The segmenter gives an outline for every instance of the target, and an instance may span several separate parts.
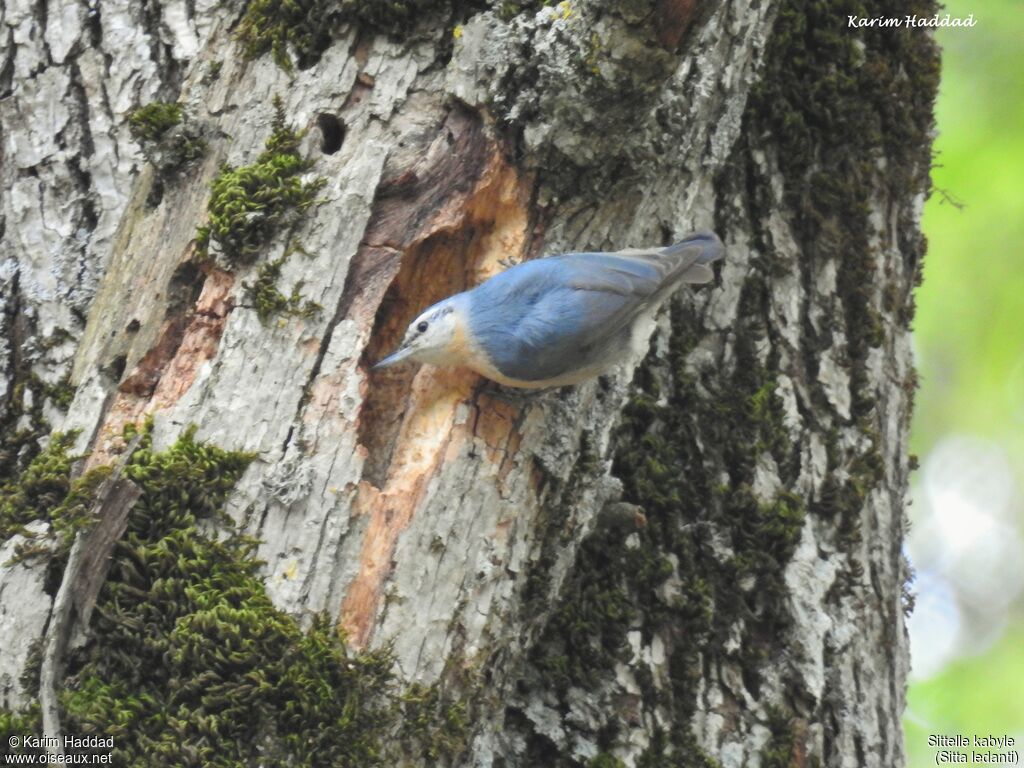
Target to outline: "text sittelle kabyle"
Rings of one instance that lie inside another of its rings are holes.
[[[1010,735],[975,735],[971,737],[960,735],[933,735],[928,736],[928,746],[934,748],[938,747],[955,749],[940,749],[935,756],[936,765],[953,764],[1007,764],[1017,765],[1020,761],[1020,753],[1015,750],[1016,740]],[[975,751],[982,748],[986,751]]]
[[[854,15],[848,15],[848,28],[861,27],[972,27],[977,23],[972,13],[965,17],[955,17],[948,13],[943,15],[923,16],[911,15],[887,17],[861,17]]]

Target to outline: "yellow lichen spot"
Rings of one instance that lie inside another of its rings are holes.
[[[561,13],[561,18],[564,20],[568,19],[572,14],[571,4],[569,0],[563,0],[557,6]]]
[[[293,560],[284,568],[282,575],[285,580],[293,580],[297,577],[298,573],[297,561]]]
[[[456,39],[461,39],[463,32],[463,27],[460,25],[456,25],[453,30],[453,37]]]

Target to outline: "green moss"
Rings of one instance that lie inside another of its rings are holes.
[[[332,26],[337,23],[336,4],[327,0],[293,0],[287,3],[276,0],[253,0],[247,6],[238,31],[238,37],[246,57],[252,59],[270,52],[278,65],[287,71],[293,69],[292,52],[297,58],[300,69],[315,63],[330,44]]]
[[[33,702],[18,712],[0,707],[0,754],[7,755],[40,755],[40,750],[23,747],[22,739],[27,735],[38,736],[43,734],[41,711],[38,702]]]
[[[396,36],[408,31],[410,26],[427,16],[449,8],[453,3],[449,0],[340,0],[340,7],[344,18],[360,24],[366,27]]]
[[[238,38],[246,58],[253,59],[270,52],[278,66],[289,72],[297,65],[301,70],[313,66],[332,42],[345,23],[354,23],[371,30],[383,32],[395,37],[405,36],[411,27],[426,15],[439,12],[452,6],[451,0],[292,0],[286,3],[275,0],[253,0],[248,6],[239,27]]]
[[[581,546],[574,569],[563,587],[558,604],[534,649],[532,660],[541,674],[560,695],[566,695],[571,687],[594,688],[613,667],[616,661],[628,661],[631,655],[626,639],[627,632],[639,621],[641,609],[633,598],[629,582],[642,584],[652,591],[672,573],[672,564],[663,558],[655,557],[638,546],[629,547],[618,529],[603,529],[588,536]]]
[[[657,633],[668,644],[670,687],[660,689],[641,679],[647,706],[659,705],[671,712],[671,727],[652,742],[642,766],[714,766],[714,760],[700,751],[690,730],[700,672],[708,657],[730,657],[742,667],[746,684],[755,694],[760,682],[759,669],[772,658],[790,621],[783,572],[797,545],[805,516],[803,499],[785,489],[769,500],[757,499],[751,489],[758,460],[766,450],[775,457],[788,484],[797,480],[783,420],[774,369],[761,363],[756,352],[769,310],[762,284],[754,279],[744,293],[737,327],[736,366],[731,376],[696,380],[684,361],[701,334],[688,313],[675,308],[667,362],[653,355],[640,367],[634,380],[635,394],[625,409],[617,436],[612,473],[623,482],[623,500],[644,510],[632,531],[599,525],[582,543],[574,565],[530,657],[539,679],[568,706],[568,689],[596,690],[611,676],[616,662],[629,662],[632,655],[626,633],[638,629],[645,644]],[[740,648],[728,654],[722,650],[740,625]],[[720,553],[724,545],[733,555],[723,560]],[[609,711],[607,728],[614,726],[614,714]]]
[[[115,736],[114,764],[137,764],[156,761],[166,764],[234,765],[262,760],[325,764],[373,765],[379,754],[379,724],[390,704],[377,698],[390,676],[387,654],[351,655],[330,622],[320,616],[307,633],[270,603],[259,577],[253,542],[232,530],[222,539],[200,530],[205,519],[227,524],[222,504],[252,456],[198,443],[191,429],[166,451],[154,453],[148,433],[125,470],[141,490],[96,609],[95,640],[75,658],[62,700],[70,730],[80,734]]]
[[[35,520],[50,520],[52,511],[56,509],[68,495],[71,488],[71,468],[74,458],[69,451],[76,437],[76,433],[56,434],[52,435],[46,448],[33,457],[22,471],[7,479],[0,488],[0,540],[5,540],[15,533],[22,532],[24,525]]]
[[[71,477],[73,463],[80,458],[69,453],[78,433],[53,434],[46,448],[33,458],[23,472],[0,487],[0,541],[18,533],[28,536],[27,540],[16,547],[12,561],[17,562],[36,555],[56,558],[61,561],[70,549],[77,531],[95,522],[92,512],[98,488],[110,473],[110,467],[97,467],[76,478]],[[56,538],[56,548],[38,541],[25,530],[26,524],[37,520],[50,523],[49,537]]]
[[[301,177],[311,168],[311,163],[301,157],[298,147],[301,136],[287,124],[281,99],[277,96],[271,134],[265,144],[265,150],[253,164],[237,168],[225,164],[212,183],[209,209],[209,224],[199,229],[197,238],[201,247],[208,248],[211,243],[216,243],[233,264],[251,263],[283,225],[305,211],[317,201],[316,193],[324,184],[323,178],[305,182]]]
[[[793,493],[782,491],[768,504],[757,502],[747,487],[741,487],[735,494],[730,509],[741,514],[742,527],[736,529],[737,549],[752,559],[763,562],[769,558],[775,565],[789,562],[799,540],[805,517],[803,500]]]
[[[465,749],[468,733],[468,726],[465,700],[450,702],[446,700],[437,684],[430,686],[414,683],[398,697],[399,716],[401,725],[400,735],[409,753],[434,763],[441,758],[457,755]]]
[[[663,728],[656,727],[650,744],[637,760],[636,768],[721,768],[721,764],[709,756],[696,743],[692,736],[687,732],[682,735],[683,742],[676,741],[683,745],[673,748]]]
[[[138,141],[158,142],[171,128],[181,123],[183,115],[183,109],[181,105],[176,103],[154,102],[133,110],[128,119],[130,134]]]
[[[215,82],[220,77],[224,62],[222,59],[217,59],[209,62],[204,73],[203,78],[204,84],[209,84]]]
[[[580,449],[580,460],[558,495],[559,500],[546,527],[541,555],[527,576],[526,614],[548,614],[530,653],[528,673],[519,682],[520,687],[547,690],[567,708],[570,689],[597,690],[613,673],[616,662],[629,662],[632,652],[627,641],[627,632],[639,627],[648,642],[651,630],[669,625],[685,629],[686,636],[699,643],[707,641],[711,620],[709,584],[700,579],[685,582],[676,595],[661,588],[677,572],[668,554],[654,542],[664,531],[649,518],[658,510],[645,508],[648,516],[629,514],[628,507],[619,514],[601,514],[593,531],[582,542],[572,571],[568,574],[552,610],[545,608],[550,599],[550,568],[558,550],[563,549],[571,532],[565,530],[569,510],[579,502],[587,478],[594,474],[601,460],[584,434]],[[686,728],[681,728],[674,743],[687,746],[676,753],[665,743],[665,749],[652,751],[647,765],[711,766],[696,759],[700,752]],[[534,735],[532,757],[540,764],[574,764],[566,756],[558,757],[555,745]],[[674,667],[678,675],[694,677],[698,658],[690,644],[676,655]],[[612,707],[597,742],[607,750],[613,745],[618,727]],[[672,705],[649,679],[641,679],[645,701],[654,704]],[[677,499],[677,489],[668,482],[653,483],[668,505]],[[686,545],[680,549],[684,560],[692,559],[693,553]],[[690,570],[685,562],[677,569],[680,574]],[[669,474],[657,459],[651,464]]]
[[[274,316],[288,316],[311,317],[322,311],[322,305],[305,299],[301,294],[301,282],[295,285],[291,294],[287,296],[280,291],[277,285],[285,259],[281,258],[260,265],[254,283],[243,283],[246,302],[255,307],[259,319],[266,325]]]
[[[25,665],[19,678],[19,682],[23,693],[33,698],[38,697],[39,693],[41,673],[45,646],[45,641],[42,636],[30,641],[28,653],[26,655]]]
[[[437,687],[414,686],[402,692],[394,679],[388,651],[353,653],[327,617],[318,615],[304,632],[295,619],[274,607],[265,591],[254,554],[256,542],[238,533],[223,511],[225,500],[253,456],[197,442],[192,428],[166,451],[154,451],[148,426],[140,444],[124,471],[143,491],[129,515],[126,533],[116,548],[111,569],[96,606],[89,644],[73,652],[60,700],[68,733],[114,737],[114,765],[332,765],[356,767],[391,765],[384,751],[385,739],[399,732],[403,749],[435,760],[460,752],[465,742],[465,709],[463,703],[449,701]],[[39,732],[36,705],[20,713],[0,711],[0,729],[19,734]],[[68,485],[39,487],[32,504],[67,493],[62,506],[73,505],[77,489]],[[59,463],[65,454],[55,448],[35,469]]]
[[[22,360],[22,365],[15,370],[9,396],[0,412],[0,482],[0,488],[17,482],[18,477],[41,451],[41,442],[50,432],[50,425],[44,414],[44,404],[48,402],[53,406],[64,410],[73,397],[73,389],[66,378],[57,384],[48,384],[32,372],[28,364]]]
[[[95,523],[92,511],[100,485],[109,478],[112,470],[111,466],[101,466],[92,469],[72,481],[68,493],[60,504],[49,513],[55,534],[60,539],[62,548],[70,548],[76,532]]]
[[[137,109],[130,114],[128,121],[131,134],[140,145],[144,154],[163,176],[170,177],[180,172],[183,167],[204,156],[207,146],[197,127],[188,120],[182,105],[175,103],[155,102]]]
[[[761,436],[756,444],[759,451],[769,451],[775,456],[780,457],[784,456],[788,440],[788,435],[784,426],[782,401],[777,392],[777,382],[773,377],[765,381],[754,393],[749,399],[750,418],[752,422],[761,426]]]
[[[792,724],[788,716],[779,707],[769,707],[768,712],[769,721],[768,726],[772,736],[769,741],[762,749],[760,755],[762,768],[790,768],[794,761],[795,736]]]
[[[843,551],[851,552],[862,543],[861,519],[862,511],[870,493],[880,484],[884,476],[884,462],[877,446],[879,437],[876,430],[868,424],[862,424],[862,430],[870,439],[870,445],[862,452],[848,455],[840,451],[833,433],[827,443],[827,473],[818,494],[818,499],[811,507],[812,512],[834,523],[837,543]],[[852,560],[849,565],[849,571],[838,584],[840,593],[848,593],[860,577],[861,566],[858,561]],[[840,476],[838,470],[841,464],[845,469],[845,477]]]
[[[497,13],[503,20],[508,21],[518,15],[525,13],[536,13],[540,8],[550,6],[554,4],[553,0],[502,0],[496,4]]]
[[[67,410],[73,400],[75,392],[75,388],[70,382],[70,373],[55,384],[49,384],[43,383],[42,388],[43,396],[48,399],[58,408],[63,411]]]
[[[12,562],[18,562],[37,556],[50,558],[58,573],[62,571],[77,532],[94,524],[96,520],[92,513],[100,485],[109,477],[111,470],[109,466],[98,467],[71,481],[68,493],[60,504],[48,510],[45,516],[38,518],[49,522],[51,527],[46,537],[54,543],[39,540],[33,535],[16,546]]]
[[[785,181],[785,204],[798,215],[792,223],[802,250],[809,259],[836,259],[838,266],[837,285],[842,304],[851,367],[854,418],[870,413],[874,406],[864,364],[869,351],[885,342],[885,326],[873,300],[877,266],[868,214],[872,199],[907,200],[930,189],[929,173],[933,107],[939,76],[938,50],[930,37],[910,28],[848,29],[847,16],[877,17],[893,10],[881,0],[845,0],[838,4],[824,0],[788,0],[780,9],[767,54],[764,78],[752,91],[746,121],[749,132],[774,143]],[[925,241],[904,210],[894,229],[900,234],[899,247],[908,257],[907,270],[918,274]],[[933,0],[912,0],[904,4],[900,13],[930,16],[938,9]],[[913,311],[908,300],[907,307],[892,307],[899,321],[907,323]]]
[[[626,764],[621,760],[607,753],[600,753],[587,763],[587,768],[626,768]]]

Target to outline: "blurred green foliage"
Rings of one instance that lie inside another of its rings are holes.
[[[982,655],[959,660],[951,664],[937,677],[911,685],[908,699],[908,714],[904,720],[909,768],[920,768],[934,765],[936,749],[928,747],[928,737],[932,735],[959,736],[1011,736],[1017,739],[1015,749],[1021,750],[1020,738],[1024,733],[1024,700],[1019,683],[1024,679],[1024,653],[1021,648],[1024,637],[1024,622],[1020,622],[1004,633],[999,642]]]
[[[938,33],[944,59],[937,113],[939,132],[935,145],[934,192],[924,209],[924,229],[930,241],[914,327],[921,383],[911,440],[911,450],[924,458],[943,436],[953,433],[976,435],[1001,445],[1014,469],[1018,489],[1024,488],[1024,224],[1024,57],[1020,54],[1024,31],[1024,8],[1018,0],[949,0],[945,10],[955,16],[975,15],[975,27],[942,29]],[[908,766],[934,765],[935,750],[927,746],[928,735],[1024,735],[1024,616],[1018,603],[1001,638],[984,654],[955,661],[934,677],[911,685],[906,722]],[[994,625],[1005,617],[990,617]],[[911,512],[922,513],[921,503]]]
[[[933,179],[935,191],[925,207],[924,228],[929,240],[923,283],[917,294],[918,310],[914,325],[922,384],[911,442],[922,455],[946,432],[969,432],[1002,442],[1019,467],[1024,461],[1024,238],[1024,59],[1020,53],[1024,32],[1024,10],[1018,0],[950,0],[946,10],[956,16],[976,15],[976,27],[939,30],[944,59],[937,113],[939,130]]]

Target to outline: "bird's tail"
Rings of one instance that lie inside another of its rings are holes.
[[[705,283],[713,280],[713,273],[709,265],[725,256],[725,249],[719,237],[711,232],[699,232],[691,235],[681,241],[661,249],[661,256],[679,261],[680,271],[671,278],[672,282]]]

